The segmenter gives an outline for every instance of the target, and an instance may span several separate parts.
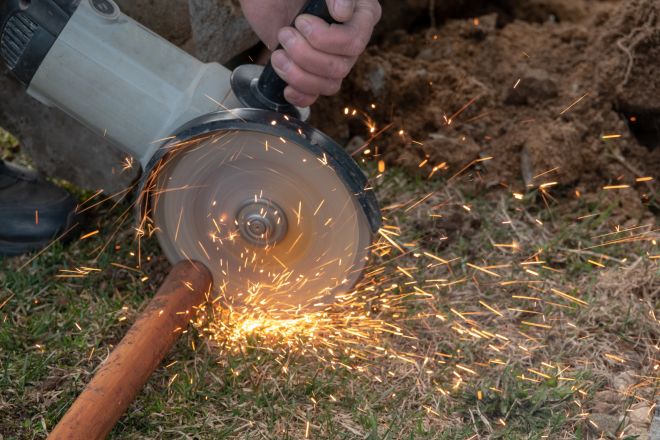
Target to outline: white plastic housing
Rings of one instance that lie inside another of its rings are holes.
[[[30,95],[47,105],[57,107],[103,136],[140,161],[144,168],[164,140],[189,121],[197,117],[220,109],[235,108],[240,106],[230,89],[230,71],[217,63],[204,64],[117,10],[111,15],[99,13],[92,5],[90,0],[82,0],[78,8],[43,61],[27,90]]]

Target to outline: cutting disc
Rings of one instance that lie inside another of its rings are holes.
[[[309,148],[297,132],[288,137],[256,131],[227,129],[209,132],[177,145],[165,156],[156,169],[155,188],[151,189],[153,217],[161,246],[170,261],[175,262],[185,259],[201,261],[213,272],[215,286],[225,300],[232,302],[260,302],[272,308],[307,307],[329,302],[333,296],[351,289],[359,278],[367,260],[373,229],[355,193],[338,172],[336,163],[327,156]]]

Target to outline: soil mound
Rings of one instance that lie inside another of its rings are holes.
[[[479,176],[487,186],[503,185],[517,190],[551,181],[595,191],[608,183],[637,185],[640,194],[648,198],[649,187],[635,182],[638,177],[657,176],[660,169],[660,148],[656,148],[660,137],[660,2],[656,0],[610,1],[539,0],[527,1],[448,1],[429,11],[429,2],[411,1],[384,5],[388,29],[381,28],[376,42],[361,59],[339,96],[319,103],[314,123],[337,139],[361,145],[360,139],[371,140],[368,150],[387,163],[401,165],[424,175],[452,176],[471,161],[493,157],[481,163]],[[341,113],[328,110],[349,108]]]

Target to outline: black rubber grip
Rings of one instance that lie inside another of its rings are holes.
[[[263,96],[274,103],[280,104],[284,106],[289,105],[284,96],[284,90],[288,84],[284,80],[280,78],[273,68],[270,61],[265,67],[258,81],[258,88]],[[309,0],[297,16],[308,14],[324,19],[329,24],[339,23],[332,18],[328,9],[326,0]],[[276,50],[282,48],[279,45]]]

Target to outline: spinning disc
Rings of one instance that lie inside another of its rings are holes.
[[[373,228],[355,193],[347,185],[328,158],[291,139],[257,131],[228,129],[208,132],[188,142],[182,142],[167,155],[156,170],[155,187],[151,189],[153,214],[161,247],[172,263],[187,259],[203,262],[213,273],[215,286],[228,301],[240,303],[262,301],[271,307],[303,307],[329,301],[333,296],[348,290],[357,282],[366,263]]]

